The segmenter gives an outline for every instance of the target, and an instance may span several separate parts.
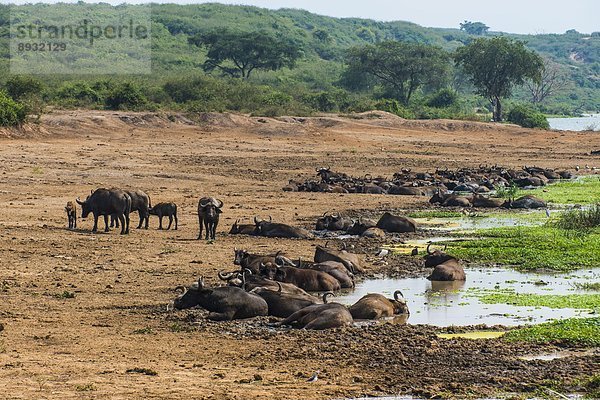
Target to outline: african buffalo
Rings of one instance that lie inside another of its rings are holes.
[[[308,292],[327,291],[336,291],[341,289],[341,285],[337,279],[327,273],[309,269],[304,269],[287,266],[280,266],[276,264],[269,263],[267,264],[262,264],[260,274],[275,281],[291,283]]]
[[[229,233],[230,234],[254,235],[255,228],[255,224],[240,224],[240,219],[237,219],[234,224],[233,224]]]
[[[314,260],[316,263],[320,263],[328,261],[336,261],[342,263],[348,270],[350,272],[354,274],[359,274],[364,273],[364,269],[361,266],[359,257],[355,254],[347,252],[345,249],[339,250],[328,248],[326,243],[326,247],[318,245],[315,250]]]
[[[105,228],[105,232],[109,232],[109,216],[115,215],[121,223],[121,234],[128,234],[129,230],[131,203],[131,198],[126,192],[119,189],[110,189],[100,188],[90,194],[85,201],[77,199],[77,203],[82,206],[82,218],[86,218],[91,212],[94,217],[94,225],[92,231],[93,233],[97,232],[99,216],[104,216]]]
[[[399,290],[394,293],[394,299],[391,300],[380,294],[368,294],[364,296],[348,309],[354,319],[378,319],[387,317],[391,317],[398,314],[409,314],[408,306],[401,292]]]
[[[354,223],[351,228],[347,230],[347,233],[351,235],[361,235],[367,230],[376,226],[376,222],[373,221],[369,219],[365,219],[361,217],[359,217],[357,222],[354,222]]]
[[[363,232],[360,236],[362,237],[373,238],[385,238],[385,231],[379,228],[375,227],[371,227]]]
[[[532,209],[543,208],[547,207],[547,203],[542,199],[532,195],[527,195],[519,198],[515,200],[509,200],[504,203],[502,207],[509,208]]]
[[[472,202],[473,207],[480,208],[496,208],[500,207],[504,204],[505,200],[497,198],[491,198],[485,197],[479,194],[474,194]]]
[[[347,231],[353,225],[353,221],[351,219],[343,217],[338,214],[331,214],[326,212],[317,220],[315,229],[319,231],[325,230],[334,231]]]
[[[317,263],[303,262],[300,258],[295,267],[310,269],[327,273],[337,279],[340,284],[341,288],[352,288],[355,286],[354,277],[352,273],[348,271],[346,267],[342,263],[334,261],[326,261],[321,263]]]
[[[393,195],[401,195],[420,196],[424,196],[428,194],[426,192],[422,187],[404,186],[393,185],[387,190],[388,194]]]
[[[151,207],[150,197],[144,192],[140,190],[124,190],[131,198],[131,208],[130,213],[137,211],[139,215],[139,223],[136,229],[141,229],[142,225],[145,224],[145,229],[148,229],[149,223],[149,210]],[[111,216],[111,227],[116,226],[116,228],[119,228],[119,220],[115,216]]]
[[[170,202],[168,203],[161,203],[157,204],[153,207],[148,209],[149,215],[153,215],[158,216],[159,220],[159,230],[163,230],[162,222],[164,217],[169,217],[169,222],[167,230],[171,229],[172,224],[174,219],[175,225],[174,229],[177,230],[178,228],[177,205],[174,203]]]
[[[212,197],[204,197],[199,200],[198,207],[199,231],[198,238],[196,239],[200,240],[202,236],[203,223],[206,230],[205,240],[216,240],[216,231],[219,220],[219,216],[222,212],[223,202]]]
[[[461,196],[454,194],[447,193],[440,190],[437,190],[434,194],[429,201],[432,204],[438,203],[446,207],[450,207],[454,206],[459,207],[471,207],[471,203],[469,198],[465,196]]]
[[[412,219],[407,217],[401,216],[395,216],[387,212],[382,215],[377,224],[376,227],[381,229],[387,232],[394,233],[401,233],[416,232],[416,222]]]
[[[217,321],[223,321],[237,319],[242,319],[268,315],[268,306],[264,299],[255,294],[247,292],[240,288],[232,286],[219,287],[215,288],[208,288],[204,286],[203,278],[200,278],[197,283],[188,288],[182,295],[175,299],[174,305],[176,309],[186,309],[199,305],[210,312],[207,318]]]
[[[72,201],[68,201],[66,205],[65,210],[67,214],[68,220],[68,229],[72,229],[70,230],[76,229],[77,217],[76,213],[77,213],[76,205]]]
[[[353,317],[344,305],[337,303],[331,303],[327,304],[317,304],[306,307],[292,314],[282,321],[276,324],[276,326],[289,325],[302,329],[320,330],[336,328],[353,324]]]
[[[290,260],[283,256],[281,250],[274,255],[264,255],[252,254],[245,250],[234,248],[234,265],[240,265],[240,273],[247,269],[250,270],[252,274],[259,274],[261,264],[272,263],[272,264],[279,263],[293,266],[294,265]]]
[[[273,223],[270,216],[268,221],[259,220],[258,217],[255,217],[255,228],[254,235],[259,236],[268,237],[289,238],[306,239],[315,237],[310,232],[303,228],[294,227],[283,223]]]
[[[250,293],[255,293],[262,297],[268,305],[269,315],[282,318],[286,318],[292,314],[308,306],[322,303],[319,299],[311,295],[292,294],[282,291],[282,286],[280,282],[275,282],[279,287],[275,290],[263,287],[257,287],[251,290]]]
[[[427,254],[425,257],[425,267],[429,268],[434,267],[433,272],[426,278],[433,281],[449,281],[460,280],[464,281],[466,278],[465,272],[458,259],[445,253],[444,251],[436,250],[432,252],[430,249],[431,243],[427,247]],[[445,245],[444,250],[447,249]]]

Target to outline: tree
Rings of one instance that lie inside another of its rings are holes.
[[[265,32],[218,31],[198,34],[189,38],[188,42],[199,47],[207,48],[207,59],[203,67],[206,73],[218,69],[227,75],[248,79],[254,70],[274,71],[286,67],[293,68],[296,62],[302,55],[300,45],[292,40],[273,36],[272,34]]]
[[[33,96],[40,96],[42,91],[43,87],[42,83],[38,80],[34,78],[27,76],[15,75],[8,79],[5,85],[7,93],[14,99],[19,101],[24,100]]]
[[[525,48],[523,42],[503,37],[495,37],[490,39],[480,38],[456,50],[454,57],[456,64],[462,66],[476,88],[476,92],[489,100],[493,108],[493,120],[497,122],[502,121],[502,112],[501,99],[509,97],[515,85],[522,85],[528,78],[536,82],[540,81],[543,62],[538,54]]]
[[[486,35],[489,29],[489,27],[483,23],[481,22],[473,22],[465,20],[463,23],[460,23],[460,30],[464,31],[469,34],[481,36]]]
[[[348,71],[356,78],[367,75],[376,78],[377,82],[393,94],[402,104],[407,105],[415,91],[424,85],[437,86],[442,84],[448,69],[448,54],[440,48],[429,45],[391,41],[387,41],[376,44],[353,48],[349,50],[347,56]]]
[[[539,80],[534,80],[530,79],[525,81],[525,86],[531,95],[531,102],[535,104],[543,102],[547,98],[566,87],[567,83],[567,78],[557,63],[545,58],[543,61],[542,71]]]
[[[18,103],[11,98],[2,91],[0,91],[0,126],[13,126],[22,124],[25,120],[27,114],[25,108],[22,104]]]

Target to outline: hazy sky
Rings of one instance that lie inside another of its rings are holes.
[[[301,8],[315,13],[339,17],[361,17],[385,21],[398,20],[410,21],[427,27],[449,27],[458,28],[460,22],[466,20],[483,22],[493,30],[514,33],[563,33],[569,29],[575,29],[580,32],[587,33],[600,30],[600,0],[502,0],[496,1],[466,0],[310,0],[221,0],[215,2],[231,4],[247,4],[270,8]],[[182,4],[214,2],[199,0],[154,0],[160,3],[178,3]],[[149,2],[144,0],[103,0],[110,4],[133,3],[144,3]],[[14,3],[18,4],[36,2],[36,0],[0,0],[0,3]],[[60,0],[45,0],[41,2],[56,3]],[[75,2],[78,0],[63,0],[63,2]]]

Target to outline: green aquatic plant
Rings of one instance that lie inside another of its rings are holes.
[[[546,307],[557,309],[565,308],[580,309],[588,309],[600,311],[600,294],[584,294],[562,295],[545,295],[526,293],[514,293],[506,292],[492,293],[488,292],[483,294],[475,294],[481,302],[487,304],[505,304],[513,306]]]
[[[600,227],[600,203],[597,203],[586,209],[575,209],[562,213],[556,222],[556,226],[562,229],[585,231],[595,227]]]
[[[551,203],[558,204],[579,204],[583,205],[596,203],[600,201],[600,177],[595,176],[591,177],[586,177],[573,181],[560,182],[533,190],[525,190],[519,191],[518,196],[527,194],[531,194],[539,197]]]
[[[543,344],[550,343],[558,343],[579,346],[600,346],[600,316],[593,318],[573,318],[545,323],[508,332],[502,339],[512,341],[525,341]]]

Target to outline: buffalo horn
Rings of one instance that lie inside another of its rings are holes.
[[[182,290],[183,295],[184,294],[187,292],[187,288],[185,286],[179,285],[181,286],[177,286],[174,290],[176,292],[180,290]]]
[[[327,292],[322,295],[323,303],[325,304],[329,303],[327,301],[327,297],[330,296],[334,296],[336,295],[332,292]]]
[[[276,283],[278,287],[278,288],[277,292],[280,293],[282,292],[282,286],[280,282],[276,281]]]
[[[402,296],[402,299],[404,299],[404,295],[403,294],[400,290],[396,290],[394,293],[394,300],[399,301],[401,300],[398,299],[398,295]]]
[[[83,205],[84,205],[84,202],[83,202],[78,198],[77,197],[76,201],[78,204]]]
[[[430,249],[430,248],[432,244],[433,243],[429,243],[426,249],[428,255],[431,255],[432,253]]]
[[[220,271],[218,274],[218,277],[222,280],[226,281],[232,278],[233,276],[236,272],[225,273],[224,271]]]

